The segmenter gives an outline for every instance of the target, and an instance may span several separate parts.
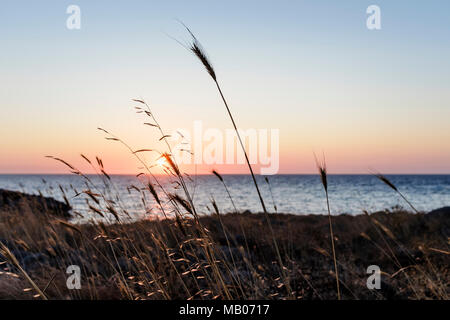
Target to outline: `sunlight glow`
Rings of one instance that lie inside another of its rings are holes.
[[[168,165],[167,161],[164,157],[160,157],[160,158],[156,160],[156,165],[161,168],[166,168]]]

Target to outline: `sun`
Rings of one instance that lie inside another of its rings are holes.
[[[167,162],[165,158],[164,157],[160,157],[160,158],[156,160],[156,165],[161,168],[163,168],[167,167]]]

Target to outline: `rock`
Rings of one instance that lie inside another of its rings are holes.
[[[445,215],[449,215],[450,218],[450,206],[446,206],[446,207],[439,208],[431,211],[426,215],[433,217],[444,217]]]
[[[71,216],[70,212],[71,208],[68,204],[55,200],[56,199],[41,196],[25,194],[20,192],[5,190],[0,188],[0,214],[2,209],[12,208],[13,209],[19,209],[27,205],[33,212],[40,213],[44,213],[56,216],[63,218],[70,218]]]
[[[433,232],[438,233],[440,233],[443,237],[447,237],[447,239],[450,235],[450,208],[448,205],[447,207],[443,207],[429,212],[429,213],[424,215],[425,219],[427,220],[429,225],[430,225],[434,228]]]

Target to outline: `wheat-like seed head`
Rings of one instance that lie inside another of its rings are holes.
[[[398,190],[396,186],[386,177],[380,173],[373,173],[374,176],[394,190],[398,192]]]
[[[215,71],[206,53],[201,44],[195,36],[191,31],[184,23],[180,22],[186,29],[188,31],[192,38],[192,42],[189,46],[188,49],[198,58],[205,68],[214,81],[217,81],[217,79]]]
[[[324,155],[322,160],[319,160],[315,154],[314,155],[315,159],[317,168],[318,169],[321,180],[322,183],[326,192],[328,191],[327,175],[327,171],[325,159]]]
[[[217,171],[213,170],[212,172],[222,183],[224,181],[223,178]]]

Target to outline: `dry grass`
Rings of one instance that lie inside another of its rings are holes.
[[[337,296],[338,300],[341,300],[340,288],[339,279],[339,273],[337,265],[336,253],[335,248],[335,242],[332,224],[330,207],[328,191],[327,171],[326,164],[324,156],[321,162],[315,156],[317,166],[322,184],[325,191],[327,207],[329,223],[330,237],[331,244],[333,257],[335,277],[336,279],[336,284]]]
[[[30,284],[14,263],[2,262],[0,277],[0,299],[40,299],[38,288],[50,299],[293,299],[336,299],[334,265],[329,235],[328,215],[315,215],[303,216],[279,214],[268,215],[282,253],[292,290],[291,295],[286,292],[270,234],[264,214],[237,213],[200,216],[198,220],[182,215],[180,219],[146,220],[129,223],[71,225],[51,216],[21,208],[20,214],[12,209],[0,213],[0,237],[14,254],[35,285]],[[449,267],[449,258],[445,232],[449,227],[449,221],[443,216],[428,216],[424,214],[412,214],[398,210],[367,215],[352,216],[344,215],[334,216],[336,249],[339,253],[338,265],[341,271],[339,275],[342,299],[448,299]],[[367,290],[366,285],[366,267],[372,264],[380,265],[383,272],[381,290]],[[82,290],[67,290],[65,269],[72,264],[80,265],[82,272]]]

